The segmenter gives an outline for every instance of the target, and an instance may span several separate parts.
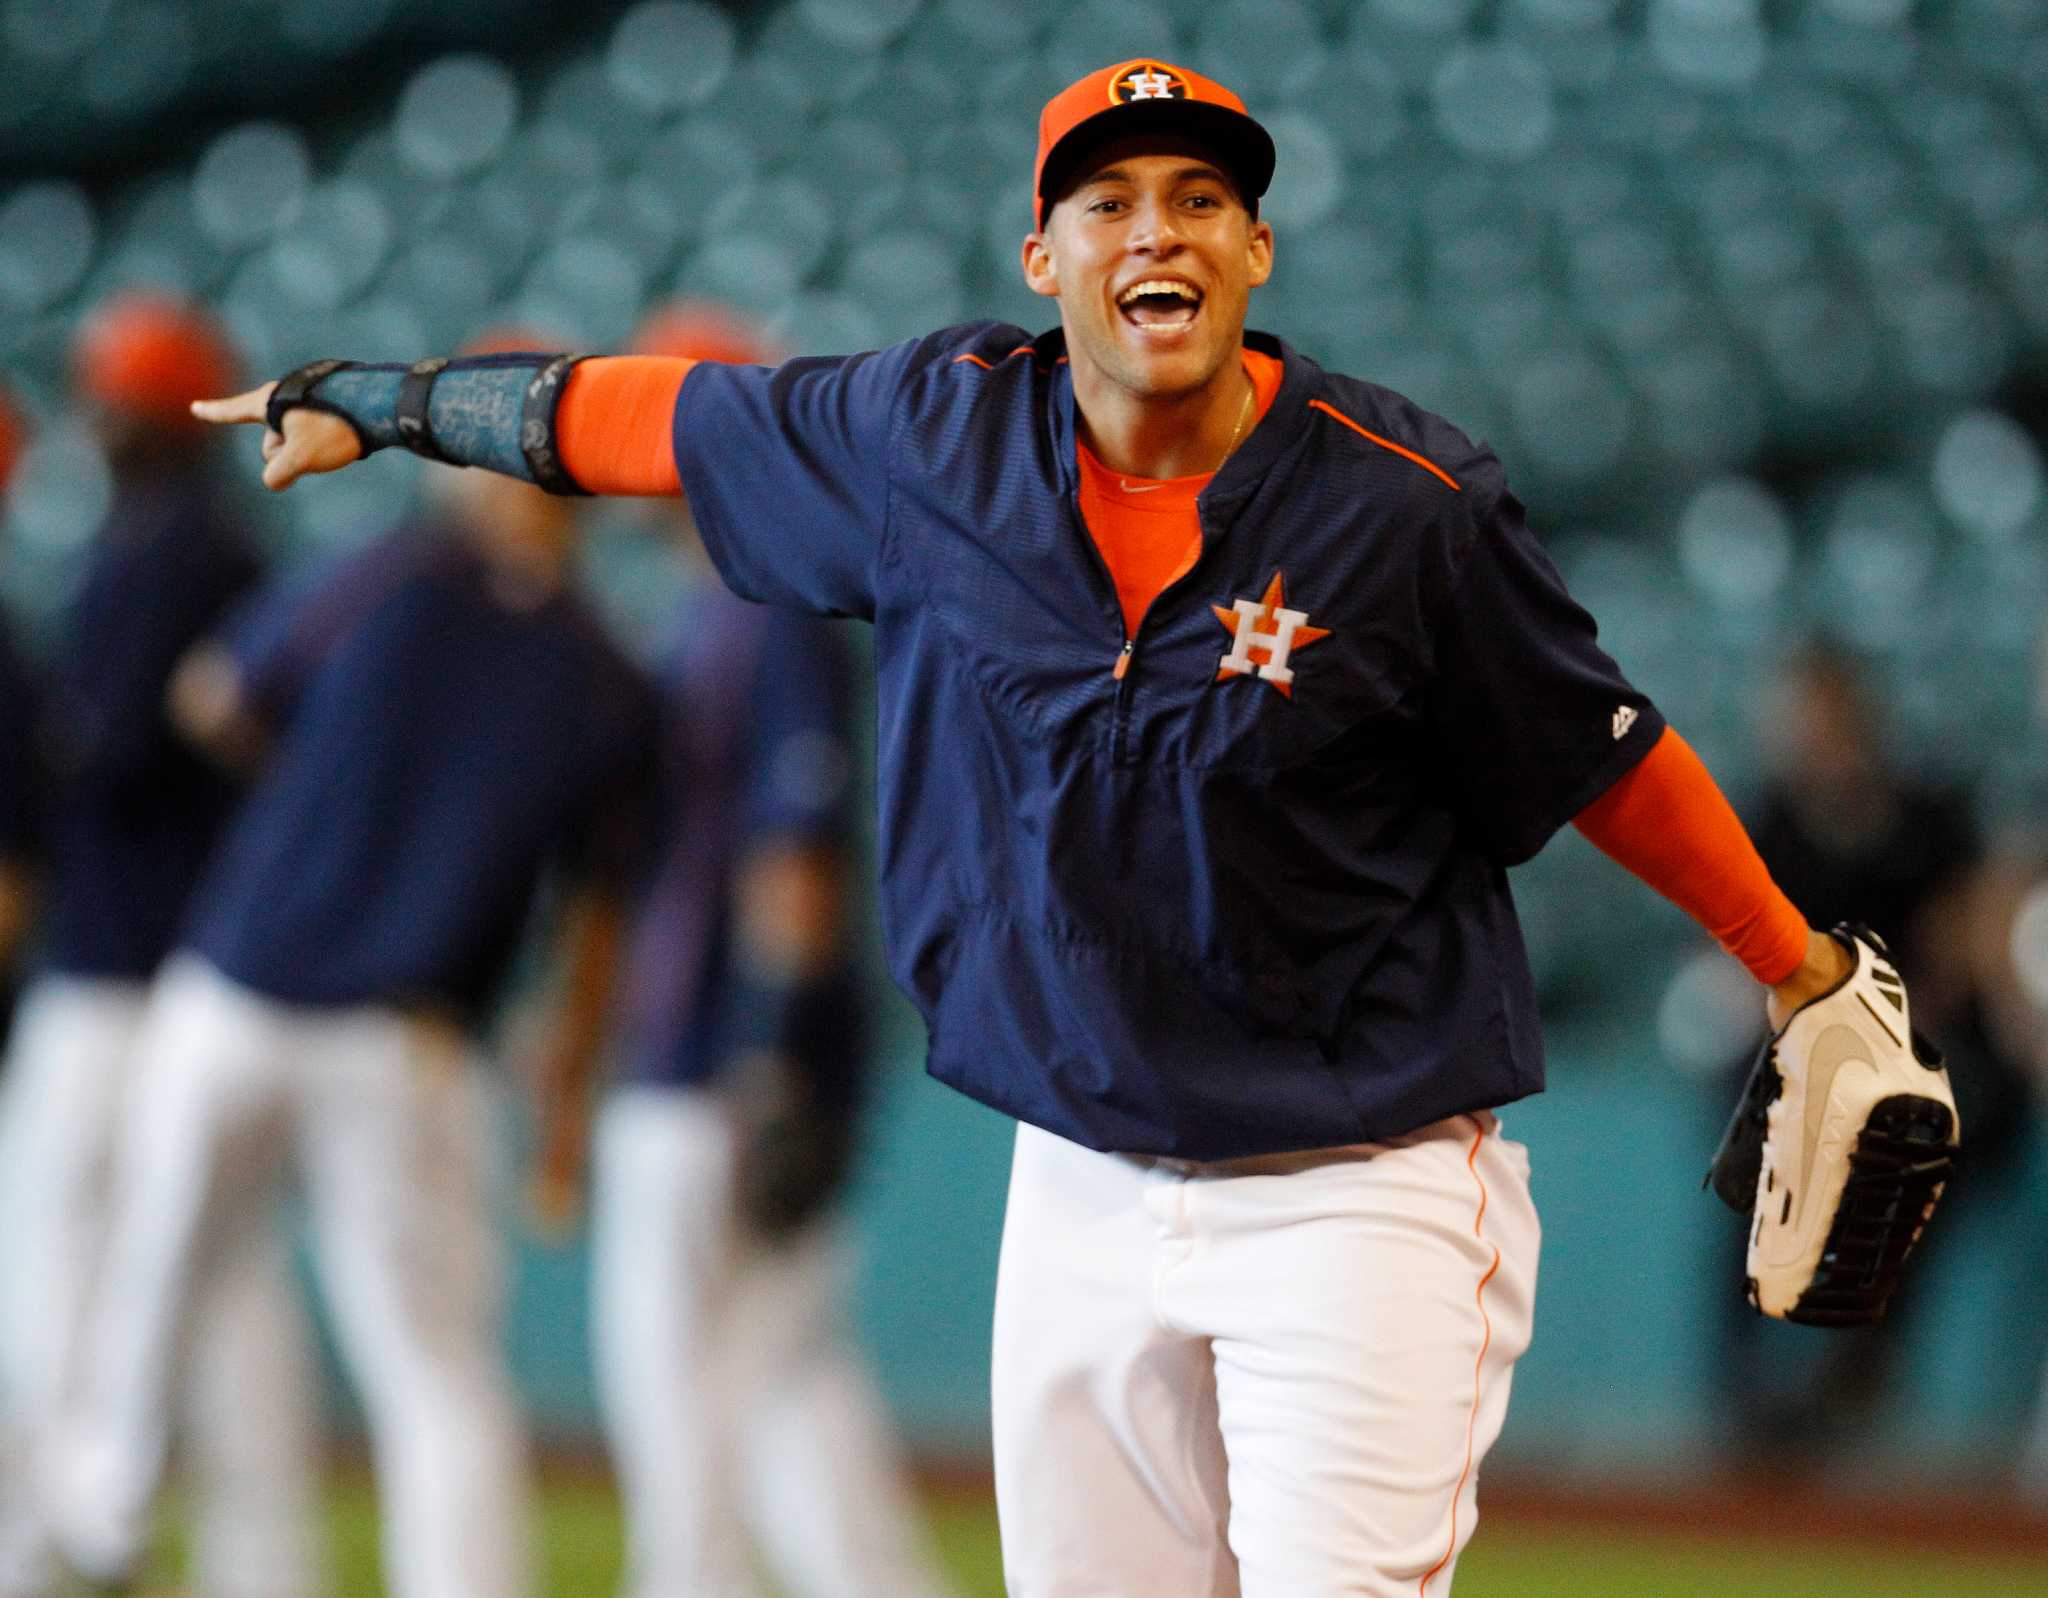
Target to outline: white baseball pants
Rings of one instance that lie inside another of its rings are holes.
[[[52,1555],[29,1488],[83,1385],[81,1342],[103,1274],[119,1127],[137,1092],[135,1048],[148,990],[140,983],[50,975],[35,981],[21,1005],[0,1097],[0,1215],[5,1217],[6,1253],[0,1276],[0,1429],[7,1457],[0,1481],[0,1594],[45,1591],[55,1584]],[[317,1520],[318,1424],[310,1340],[274,1215],[253,1215],[248,1242],[192,1306],[198,1329],[182,1388],[177,1428],[193,1493],[193,1585],[209,1598],[310,1598],[326,1589]]]
[[[628,1085],[611,1093],[597,1121],[593,1214],[593,1348],[605,1423],[627,1515],[627,1598],[758,1598],[764,1591],[750,1564],[747,1530],[789,1598],[941,1598],[947,1589],[927,1557],[878,1395],[844,1324],[847,1254],[829,1223],[775,1247],[747,1236],[734,1214],[737,1133],[725,1108],[707,1092]]]
[[[487,1213],[482,1076],[461,1034],[381,1008],[314,1010],[282,1006],[233,984],[196,957],[179,956],[164,971],[145,1019],[103,1297],[91,1324],[92,1380],[48,1491],[60,1539],[72,1559],[91,1570],[119,1571],[139,1548],[163,1460],[164,1398],[195,1333],[189,1311],[206,1284],[247,1242],[294,1156],[306,1192],[319,1276],[368,1415],[383,1520],[386,1586],[398,1598],[520,1598],[526,1589],[523,1446],[500,1346],[500,1242]]]
[[[1027,1125],[1018,1128],[999,1273],[993,1347],[993,1420],[998,1507],[1010,1598],[1338,1598],[1443,1598],[1475,1521],[1477,1468],[1504,1423],[1512,1366],[1529,1341],[1540,1230],[1529,1194],[1527,1153],[1484,1114],[1453,1118],[1384,1144],[1209,1163],[1095,1153]]]

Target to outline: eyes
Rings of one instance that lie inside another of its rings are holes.
[[[1173,203],[1177,208],[1192,214],[1203,215],[1218,213],[1223,209],[1223,200],[1219,195],[1205,191],[1196,190],[1177,197]],[[1087,215],[1113,218],[1127,213],[1134,208],[1130,201],[1105,194],[1089,202],[1085,208]]]

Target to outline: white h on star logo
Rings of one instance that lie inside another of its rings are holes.
[[[1129,74],[1124,81],[1132,88],[1129,98],[1133,100],[1174,98],[1172,91],[1174,79],[1154,68]]]
[[[1305,612],[1284,608],[1269,608],[1256,599],[1236,599],[1233,608],[1239,620],[1231,649],[1219,663],[1233,673],[1254,672],[1265,681],[1290,685],[1295,673],[1286,665],[1297,630],[1309,620]],[[1265,658],[1255,662],[1251,652],[1256,647]],[[1271,632],[1258,630],[1270,618]]]
[[[1217,679],[1250,674],[1271,684],[1282,696],[1292,698],[1295,675],[1289,664],[1291,652],[1329,636],[1329,629],[1309,625],[1307,613],[1284,606],[1284,575],[1277,571],[1260,599],[1234,599],[1231,609],[1212,604],[1212,612],[1233,637],[1231,650],[1220,658]]]

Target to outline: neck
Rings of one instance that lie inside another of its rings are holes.
[[[1105,467],[1132,477],[1173,478],[1214,472],[1250,430],[1254,420],[1253,385],[1243,366],[1241,346],[1204,387],[1186,394],[1167,397],[1139,395],[1113,381],[1094,366],[1071,361],[1078,429],[1082,440]]]

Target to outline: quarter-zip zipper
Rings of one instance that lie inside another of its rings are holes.
[[[1132,691],[1131,678],[1137,644],[1153,614],[1167,597],[1190,580],[1208,556],[1212,542],[1208,526],[1198,505],[1196,511],[1199,541],[1195,556],[1184,571],[1167,583],[1147,604],[1133,633],[1126,637],[1113,665],[1112,674],[1116,684],[1112,746],[1112,759],[1120,764],[1126,758],[1128,746],[1129,708]],[[1082,526],[1092,548],[1094,544],[1093,534],[1088,532],[1084,518]],[[1097,550],[1097,561],[1108,571]]]

